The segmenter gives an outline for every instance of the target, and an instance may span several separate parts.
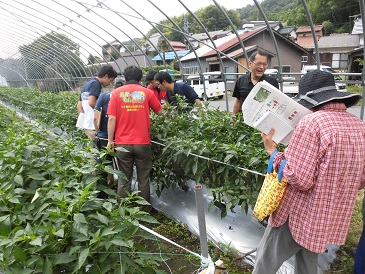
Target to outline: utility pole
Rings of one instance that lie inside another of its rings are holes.
[[[355,15],[349,16],[349,22],[350,24],[349,26],[350,32],[353,26],[352,24],[354,20],[361,16],[361,14],[357,14]]]
[[[185,36],[185,43],[187,45],[189,45],[188,41],[189,37],[186,36],[187,35],[189,35],[190,33],[189,31],[191,27],[191,24],[189,22],[187,16],[186,18],[186,14],[184,14],[183,21],[183,30],[185,34],[186,34]]]

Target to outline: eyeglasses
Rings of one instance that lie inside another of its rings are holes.
[[[265,69],[268,65],[267,63],[257,62],[257,63],[253,61],[251,62],[257,67],[261,67],[262,65]]]

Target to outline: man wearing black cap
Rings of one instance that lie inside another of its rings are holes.
[[[275,274],[284,261],[295,255],[295,274],[317,273],[318,254],[325,252],[327,243],[341,245],[345,242],[358,190],[365,187],[365,123],[355,116],[347,112],[346,108],[353,106],[361,99],[360,95],[336,91],[333,74],[317,70],[303,76],[299,84],[299,92],[296,98],[297,102],[314,112],[302,118],[296,127],[288,147],[282,152],[278,152],[274,159],[274,167],[276,172],[282,161],[286,159],[283,175],[288,181],[288,186],[283,198],[277,210],[270,216],[267,228],[258,248],[256,261],[253,273]],[[269,134],[262,134],[266,152],[270,155],[276,150],[277,144],[271,139],[276,130],[272,129]]]

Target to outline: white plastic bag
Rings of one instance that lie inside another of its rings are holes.
[[[76,123],[76,127],[80,129],[83,129],[84,127],[84,117],[85,115],[82,111],[81,114],[80,112]]]

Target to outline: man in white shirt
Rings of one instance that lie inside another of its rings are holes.
[[[84,120],[82,126],[86,135],[90,140],[95,141],[96,135],[94,124],[94,108],[97,100],[102,90],[102,88],[107,86],[117,77],[117,73],[111,65],[106,65],[101,67],[96,77],[91,78],[83,87],[81,91],[80,98],[78,102],[77,109],[79,113],[84,113]]]

